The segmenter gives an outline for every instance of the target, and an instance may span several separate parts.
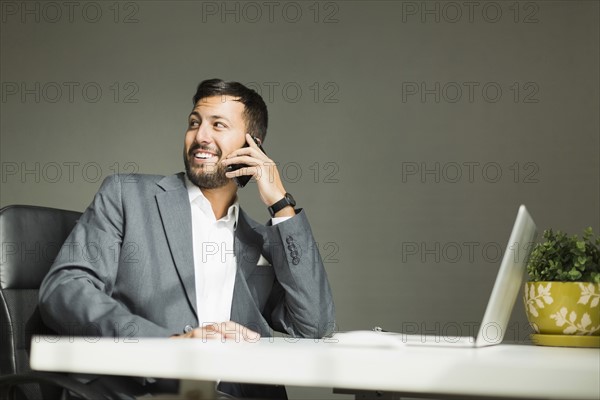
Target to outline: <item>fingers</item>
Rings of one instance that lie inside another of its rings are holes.
[[[228,156],[231,157],[222,161],[223,165],[236,164],[244,164],[252,166],[258,166],[264,164],[264,160],[258,158],[251,155],[237,155],[235,156]]]
[[[262,143],[262,141],[258,138],[257,137],[255,138],[250,135],[251,134],[246,133],[245,138],[246,138],[246,142],[250,145],[249,146],[257,149],[263,153],[264,153],[260,147],[260,146]],[[257,142],[258,140],[258,144]]]
[[[222,336],[226,339],[237,339],[239,338],[245,341],[251,342],[255,342],[260,338],[260,334],[244,326],[232,321],[227,321],[220,324],[220,332]]]
[[[190,333],[192,338],[202,339],[203,340],[222,339],[222,335],[219,328],[219,325],[215,323],[209,325],[205,325],[202,327],[193,329]]]
[[[232,321],[227,321],[219,324],[215,323],[196,328],[182,335],[172,336],[172,338],[189,338],[202,339],[203,341],[214,340],[241,342],[255,342],[260,338],[260,334],[244,326]]]
[[[232,178],[244,175],[251,175],[258,181],[264,176],[268,178],[272,181],[276,172],[277,174],[276,164],[260,151],[260,149],[254,149],[244,148],[235,151],[226,158],[222,163],[224,166],[240,164],[246,165],[244,167],[234,171],[229,171],[225,173],[228,178]]]
[[[252,157],[268,161],[270,161],[264,152],[256,142],[250,134],[246,134],[245,137],[248,146],[242,147],[236,150],[229,154],[226,158],[229,159],[233,157],[236,157],[244,155],[248,155]],[[255,139],[259,140],[260,143],[260,139]]]
[[[190,331],[180,335],[171,336],[171,338],[177,339],[188,338],[197,338],[205,340],[214,339],[221,339],[222,337],[218,324],[214,323],[209,325],[205,325],[202,327],[196,328]]]

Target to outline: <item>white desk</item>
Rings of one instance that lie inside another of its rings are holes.
[[[129,343],[108,338],[98,339],[33,337],[30,363],[33,369],[40,370],[206,380],[218,380],[320,387],[330,387],[415,393],[557,399],[600,399],[600,349],[551,348],[531,346],[503,345],[477,349],[466,348],[414,347],[408,346],[395,349],[346,347],[321,341],[265,338],[256,343],[223,343],[217,341],[154,339],[141,339],[137,342]]]

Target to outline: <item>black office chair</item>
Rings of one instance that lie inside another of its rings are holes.
[[[97,395],[86,386],[64,374],[31,371],[29,364],[29,354],[32,335],[45,335],[54,333],[41,321],[38,305],[38,293],[41,282],[51,266],[63,243],[74,226],[81,213],[77,212],[42,207],[14,205],[0,209],[0,354],[0,400],[54,400],[60,398],[64,387],[85,400],[99,399]]]

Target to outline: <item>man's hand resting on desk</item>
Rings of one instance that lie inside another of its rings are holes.
[[[251,330],[244,326],[232,321],[227,321],[220,323],[215,323],[196,328],[184,334],[171,336],[171,338],[198,338],[204,340],[210,340],[233,341],[238,342],[242,341],[251,342],[256,342],[260,338],[260,334]]]

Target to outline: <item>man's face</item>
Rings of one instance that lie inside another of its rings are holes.
[[[184,161],[187,175],[190,181],[201,188],[208,189],[218,188],[230,184],[235,185],[233,181],[225,176],[225,167],[220,163],[228,154],[244,145],[246,125],[243,115],[245,105],[231,96],[214,96],[201,99],[195,106],[189,117],[187,130],[184,145]]]

